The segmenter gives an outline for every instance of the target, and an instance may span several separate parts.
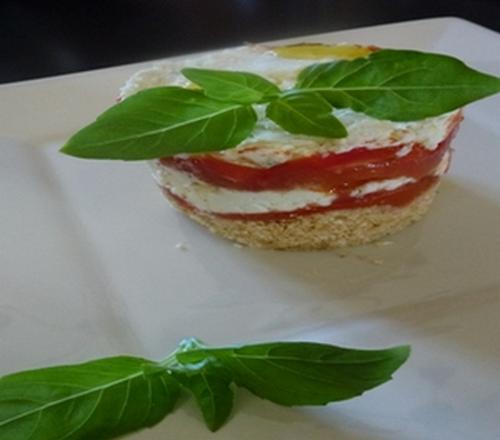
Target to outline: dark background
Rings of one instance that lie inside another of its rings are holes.
[[[64,1],[54,2],[11,0],[0,0],[0,82],[9,82],[165,57],[170,55],[236,45],[248,41],[254,42],[398,21],[439,16],[460,16],[500,32],[500,0],[380,0],[158,0]]]

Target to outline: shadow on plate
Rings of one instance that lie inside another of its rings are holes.
[[[234,247],[226,241],[213,237],[213,247],[202,247],[196,257],[206,270],[221,280],[226,294],[219,297],[217,303],[207,302],[199,305],[207,309],[226,307],[228,314],[233,307],[247,308],[250,315],[264,302],[267,308],[276,308],[276,318],[265,327],[258,328],[256,334],[277,330],[289,337],[300,336],[320,328],[373,320],[396,324],[401,332],[416,331],[423,337],[461,335],[464,328],[476,325],[473,334],[480,335],[491,330],[490,313],[500,312],[500,280],[498,266],[500,259],[500,236],[497,231],[500,220],[500,204],[486,194],[481,194],[448,177],[444,182],[432,209],[422,221],[393,236],[372,245],[335,251],[301,252],[268,251]],[[484,346],[484,356],[492,355],[487,346],[476,344],[477,338],[471,336],[453,342],[463,347],[470,340],[475,351]],[[255,284],[258,277],[259,292],[231,297],[231,292],[240,292]],[[375,334],[365,342],[375,344],[379,342]],[[482,313],[485,319],[478,321],[476,315]],[[207,249],[214,250],[209,256]],[[395,344],[402,339],[394,338]]]

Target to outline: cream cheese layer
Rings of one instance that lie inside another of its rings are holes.
[[[198,210],[218,214],[259,214],[273,212],[289,212],[312,206],[329,206],[336,200],[337,196],[334,192],[323,192],[304,189],[295,189],[276,191],[242,191],[219,187],[203,182],[186,172],[177,170],[163,165],[156,161],[151,162],[153,170],[153,175],[159,186],[167,188],[171,193],[187,202]],[[415,179],[405,176],[392,179],[380,180],[366,183],[352,190],[351,197],[360,198],[375,192],[394,190],[410,183],[414,183]]]

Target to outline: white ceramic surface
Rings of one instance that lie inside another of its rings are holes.
[[[57,147],[75,129],[88,122],[113,102],[118,86],[140,66],[133,65],[54,78],[0,86],[0,373],[121,353],[130,353],[157,358],[164,356],[185,336],[197,336],[212,344],[273,340],[310,340],[359,347],[379,347],[410,342],[414,354],[393,381],[357,399],[320,408],[282,408],[239,390],[233,417],[216,435],[207,432],[193,403],[182,406],[157,427],[127,437],[131,439],[289,439],[390,440],[497,439],[500,434],[500,153],[499,96],[470,105],[455,144],[456,152],[450,172],[430,214],[422,222],[393,237],[386,243],[338,252],[296,253],[261,251],[238,248],[211,235],[172,210],[155,187],[145,164],[77,160],[58,154]],[[479,69],[500,74],[500,35],[460,19],[443,18],[374,27],[299,38],[294,41],[355,42],[449,53],[459,57]]]

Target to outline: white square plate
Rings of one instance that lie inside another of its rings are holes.
[[[500,201],[499,96],[468,106],[463,126],[456,140],[453,166],[429,215],[418,224],[380,244],[338,252],[272,252],[239,248],[211,235],[169,208],[150,178],[147,166],[140,163],[83,161],[61,155],[56,151],[66,137],[112,103],[118,88],[142,64],[0,86],[0,199],[0,373],[123,353],[162,358],[184,337],[196,336],[214,345],[272,340],[307,340],[359,347],[381,347],[409,342],[413,347],[412,356],[393,381],[357,399],[324,407],[282,408],[238,390],[233,417],[215,436],[207,431],[193,403],[184,404],[157,427],[129,436],[135,439],[335,439],[339,440],[496,439],[500,431]],[[457,18],[443,18],[396,24],[298,38],[293,41],[356,42],[453,54],[480,70],[500,74],[498,34]]]

